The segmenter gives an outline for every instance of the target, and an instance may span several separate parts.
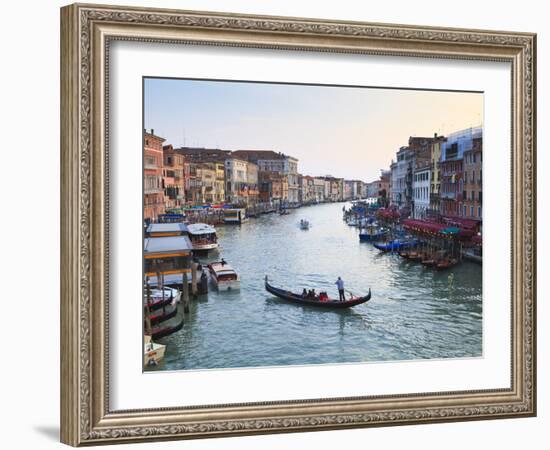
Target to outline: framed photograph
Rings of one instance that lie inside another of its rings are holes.
[[[536,415],[535,266],[536,35],[529,33],[457,29],[75,4],[61,9],[62,315],[61,441],[72,446],[530,416]]]

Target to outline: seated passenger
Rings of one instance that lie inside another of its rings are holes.
[[[307,292],[306,288],[304,288],[302,293],[302,297],[305,298],[308,296],[308,292]]]

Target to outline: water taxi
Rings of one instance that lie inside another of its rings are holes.
[[[230,290],[240,290],[240,279],[238,275],[234,269],[228,264],[223,260],[222,261],[209,264],[208,267],[210,271],[211,277],[214,283],[219,291]]]
[[[188,236],[191,242],[194,252],[200,251],[207,252],[218,248],[216,229],[210,225],[202,223],[196,223],[187,225]]]

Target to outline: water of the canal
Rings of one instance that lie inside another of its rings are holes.
[[[183,330],[162,340],[167,346],[165,360],[153,370],[167,370],[246,367],[464,357],[482,356],[482,266],[465,262],[448,271],[437,272],[394,255],[382,254],[369,244],[359,242],[357,229],[346,225],[342,218],[342,202],[301,208],[284,217],[273,214],[250,220],[241,226],[218,227],[218,236],[221,247],[218,257],[223,256],[241,275],[241,291],[218,293],[211,284],[209,295],[193,301]],[[300,292],[305,287],[328,291],[330,296],[337,296],[336,280],[339,275],[354,294],[363,294],[372,289],[372,301],[347,310],[326,310],[290,304],[276,298],[264,290],[264,277],[267,273],[273,285]],[[306,232],[297,225],[301,218],[308,219],[312,225]]]

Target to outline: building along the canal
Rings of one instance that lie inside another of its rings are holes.
[[[472,149],[474,139],[482,137],[482,129],[478,127],[461,130],[453,133],[448,136],[442,147],[440,170],[441,176],[440,205],[440,214],[446,216],[460,216],[463,214],[464,198],[463,160],[464,152]]]
[[[482,137],[472,139],[472,149],[464,151],[463,159],[464,185],[462,217],[479,221],[481,222],[482,218]]]
[[[430,204],[430,195],[431,175],[430,160],[426,160],[421,163],[417,164],[413,177],[413,201],[414,205],[413,216],[416,219],[422,219],[426,217]]]
[[[159,215],[164,214],[165,211],[163,185],[163,143],[165,139],[154,134],[153,128],[150,133],[144,130],[143,138],[144,152],[144,177],[143,181],[144,197],[144,221],[156,221]]]
[[[165,209],[167,210],[181,208],[185,207],[185,169],[186,165],[184,156],[175,152],[172,145],[165,145],[163,148],[163,179],[164,197]]]
[[[430,183],[430,206],[427,214],[432,217],[437,217],[440,213],[440,187],[441,183],[440,168],[441,154],[442,146],[446,139],[445,137],[436,135],[436,137],[431,144],[430,153],[430,158],[431,172],[430,176],[431,180]]]

